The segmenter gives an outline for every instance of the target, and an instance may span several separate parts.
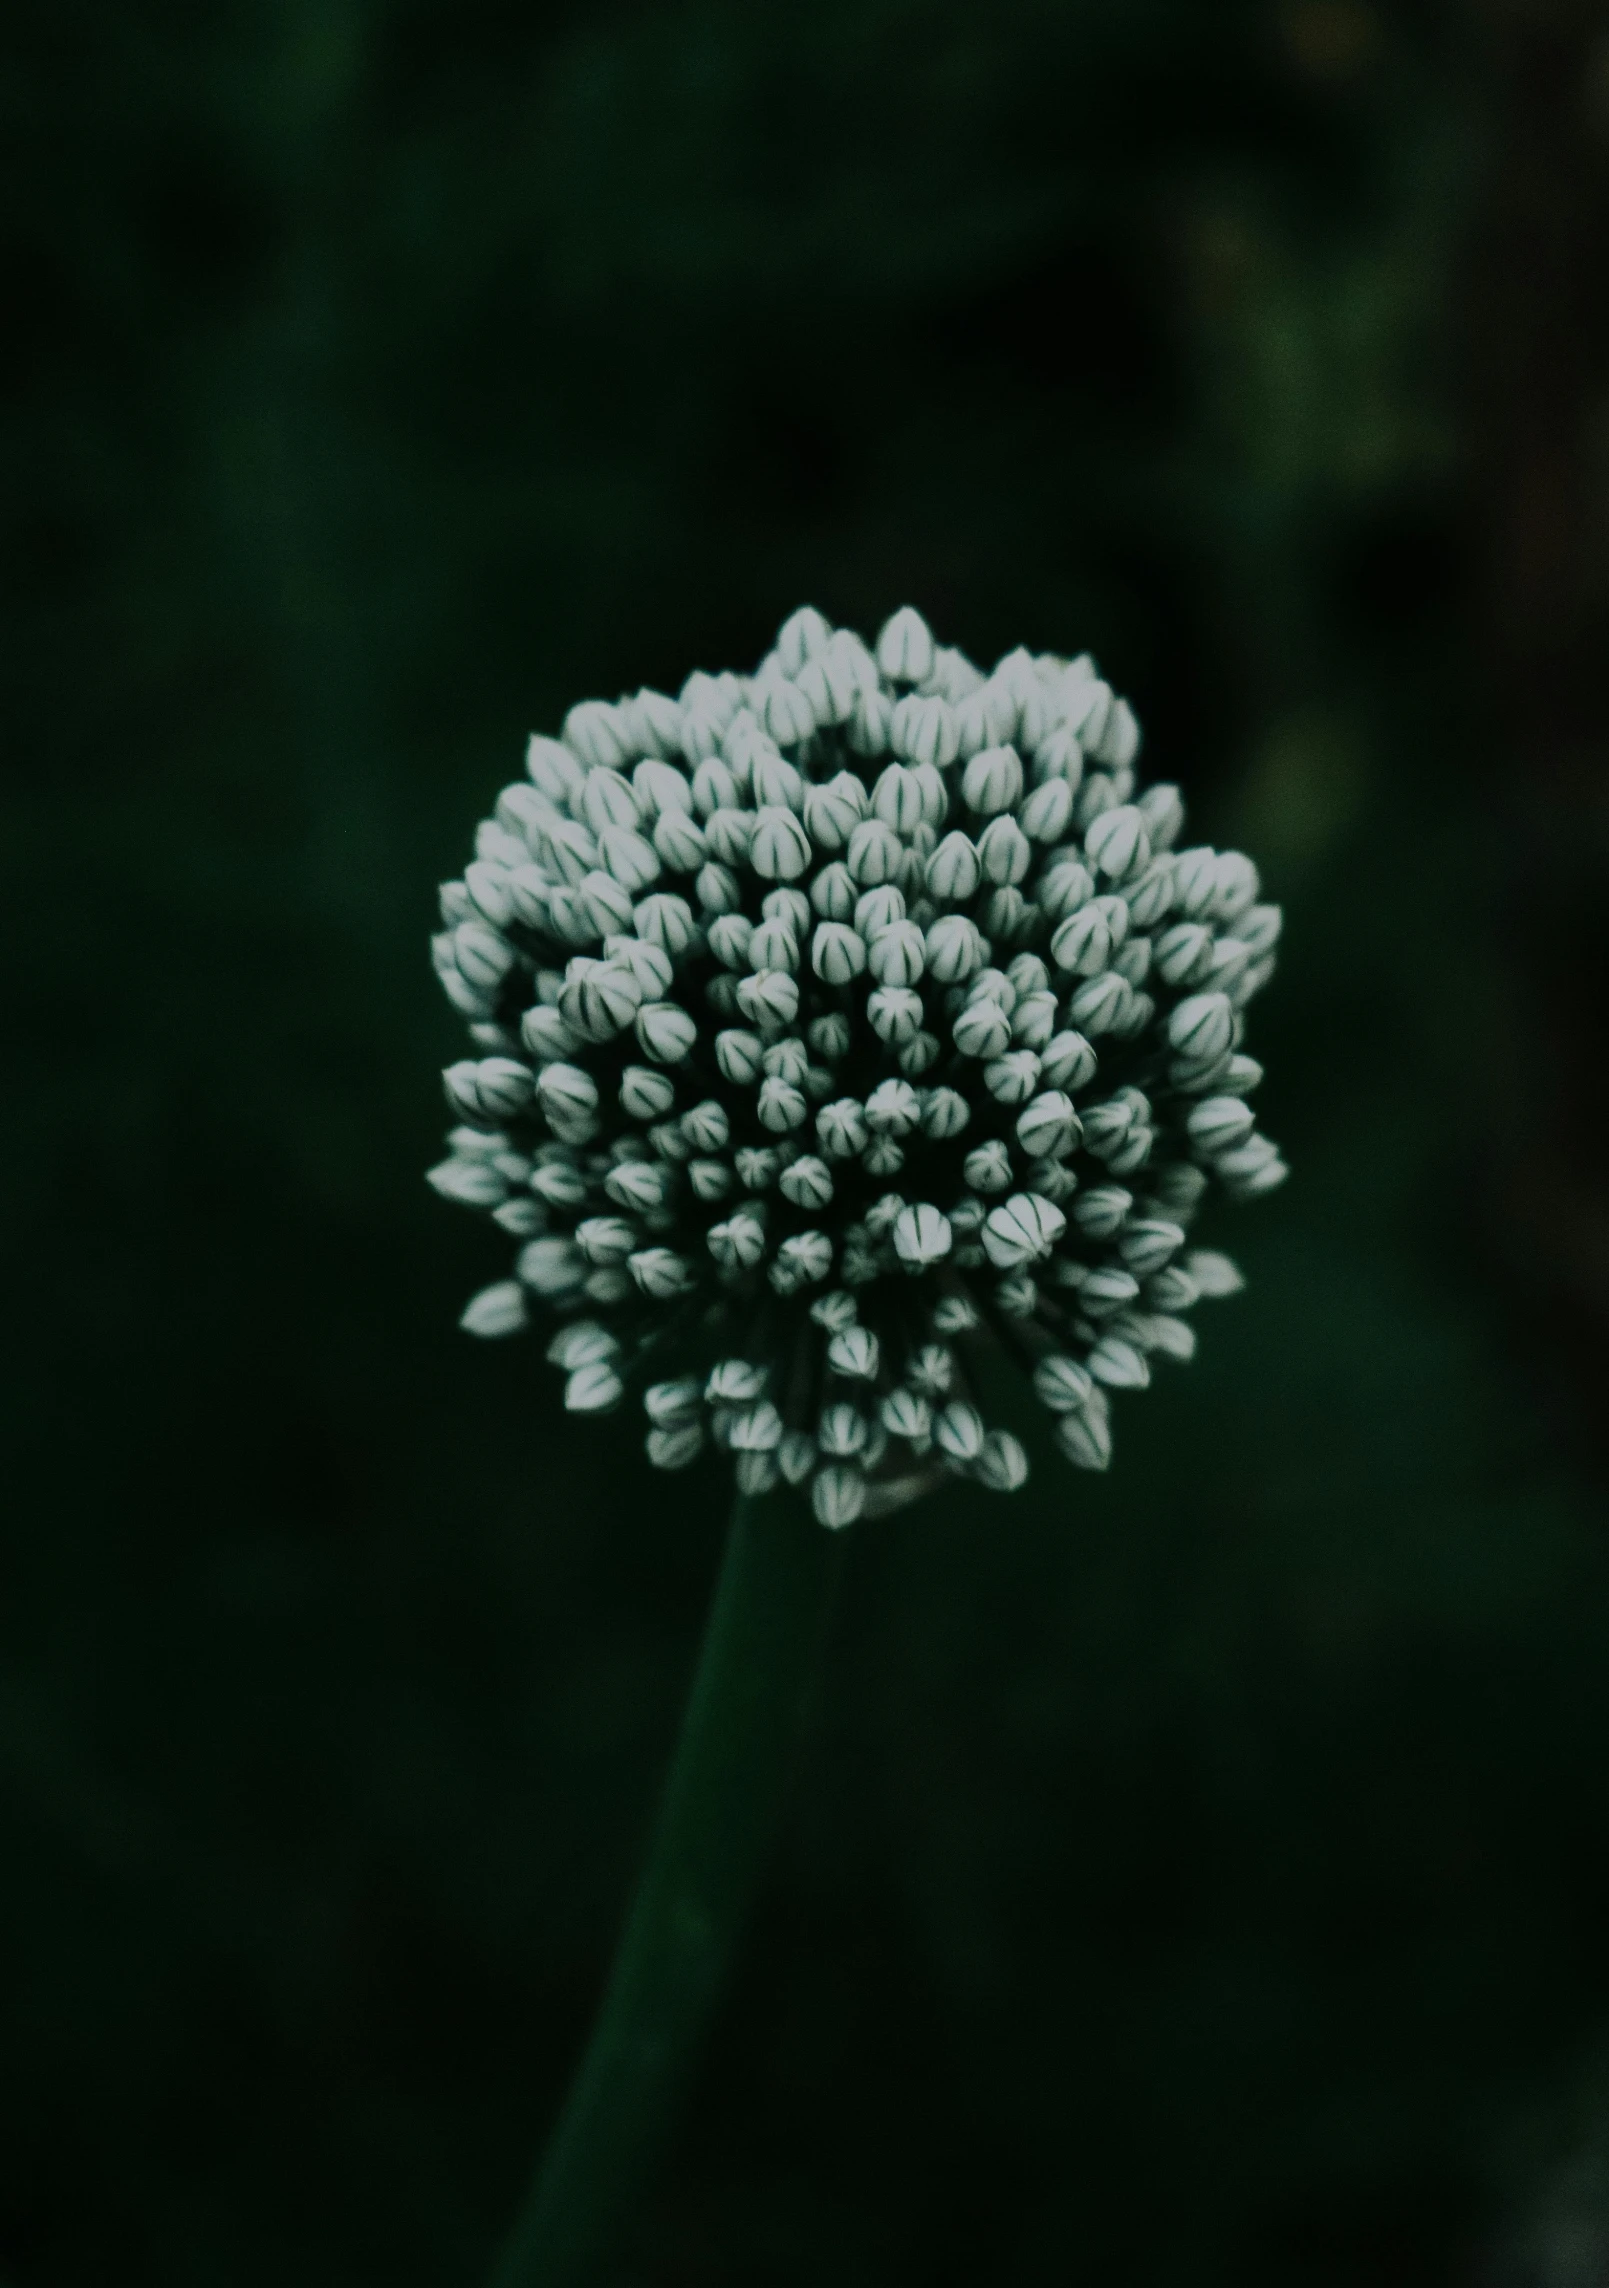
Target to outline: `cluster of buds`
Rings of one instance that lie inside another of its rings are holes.
[[[1138,724],[1088,659],[1010,653],[986,676],[907,607],[886,623],[873,650],[808,607],[789,618],[755,676],[693,674],[675,699],[655,691],[573,707],[558,738],[531,738],[525,778],[501,793],[463,879],[444,886],[434,965],[479,1052],[444,1074],[457,1125],[431,1181],[442,1195],[484,1211],[520,1246],[513,1273],[473,1297],[463,1325],[483,1337],[524,1330],[540,1305],[571,1410],[592,1414],[640,1403],[652,1462],[679,1469],[712,1442],[731,1454],[740,1489],[799,1485],[830,1527],[894,1506],[951,1472],[1009,1491],[1028,1471],[1021,1442],[980,1415],[972,1375],[982,1346],[999,1347],[1028,1373],[1073,1464],[1104,1469],[1111,1455],[1110,1393],[1147,1385],[1153,1359],[1192,1356],[1191,1307],[1240,1285],[1229,1259],[1186,1242],[1209,1185],[1251,1200],[1287,1172],[1247,1103],[1262,1074],[1242,1045],[1246,1006],[1272,973],[1280,919],[1244,855],[1178,846],[1184,806],[1171,784],[1137,792]]]

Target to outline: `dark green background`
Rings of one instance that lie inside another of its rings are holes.
[[[781,2287],[1062,2281],[1592,2288],[1609,2276],[1609,1587],[1602,1472],[1609,1248],[1602,1147],[1609,845],[1604,696],[1609,47],[1592,8],[1190,0],[522,5],[504,0],[20,0],[4,36],[4,709],[6,1532],[0,1590],[0,2273],[9,2288],[442,2288],[478,2280],[557,2104],[600,1982],[690,1668],[725,1511],[717,1472],[671,1482],[559,1411],[536,1345],[472,1346],[454,1322],[505,1246],[424,1189],[458,1035],[425,958],[435,893],[524,746],[574,699],[755,659],[801,599],[867,630],[907,598],[971,653],[1091,646],[1142,712],[1152,772],[1182,780],[1200,833],[1250,846],[1289,912],[1286,965],[1255,1026],[1291,1186],[1220,1227],[1252,1287],[1211,1314],[1198,1366],[1119,1410],[1118,1467],[1092,1481],[1049,1453],[1014,1501],[956,1494],[860,1533],[785,1845],[682,2137],[619,2281]]]

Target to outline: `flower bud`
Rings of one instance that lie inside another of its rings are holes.
[[[924,1134],[936,1141],[948,1140],[962,1133],[970,1121],[970,1107],[965,1097],[951,1087],[939,1087],[928,1092],[922,1104],[921,1123]]]
[[[598,768],[589,773],[581,791],[581,815],[596,836],[600,836],[605,828],[614,827],[635,828],[640,822],[641,810],[630,782],[614,768]]]
[[[1035,1091],[1040,1077],[1041,1067],[1039,1058],[1031,1051],[1013,1050],[986,1065],[984,1074],[985,1086],[997,1102],[1009,1105],[1024,1104]]]
[[[621,1078],[619,1101],[628,1117],[645,1122],[663,1118],[674,1102],[674,1088],[668,1077],[644,1067],[633,1065],[625,1068]]]
[[[1048,1255],[1065,1228],[1066,1218],[1060,1207],[1036,1194],[1018,1194],[990,1212],[983,1225],[982,1240],[989,1259],[999,1269],[1014,1270]]]
[[[1234,923],[1254,906],[1259,895],[1260,885],[1257,868],[1250,858],[1239,852],[1225,852],[1217,857],[1214,869],[1213,889],[1209,909],[1214,919],[1224,923]]]
[[[1069,1097],[1057,1089],[1040,1093],[1029,1103],[1018,1119],[1016,1132],[1024,1153],[1033,1158],[1061,1158],[1076,1147],[1082,1135],[1081,1123]]]
[[[671,1470],[686,1467],[697,1458],[705,1443],[703,1427],[695,1421],[651,1430],[646,1438],[646,1450],[650,1463],[656,1468]]]
[[[1209,847],[1196,847],[1177,854],[1174,861],[1175,905],[1187,919],[1196,920],[1210,917],[1217,884],[1217,853]]]
[[[796,676],[807,660],[824,654],[831,644],[834,630],[823,615],[813,607],[803,606],[794,611],[781,625],[776,639],[776,655],[787,676]]]
[[[824,1152],[831,1158],[849,1158],[858,1155],[865,1148],[868,1132],[863,1108],[856,1099],[846,1098],[822,1107],[816,1116],[815,1128]]]
[[[742,902],[741,888],[736,876],[729,868],[711,861],[700,869],[694,884],[695,894],[703,911],[712,916],[738,911]]]
[[[708,1251],[722,1269],[750,1269],[763,1260],[766,1250],[764,1227],[749,1210],[741,1210],[731,1218],[711,1226],[706,1236]]]
[[[807,1118],[806,1098],[799,1089],[787,1081],[774,1077],[765,1079],[760,1088],[757,1103],[757,1112],[761,1125],[773,1133],[786,1133],[802,1126]]]
[[[794,746],[809,738],[816,727],[815,713],[805,692],[792,680],[782,677],[766,684],[762,701],[762,716],[766,733],[782,747]]]
[[[749,859],[752,868],[762,879],[792,881],[805,873],[811,861],[811,843],[805,828],[789,809],[773,805],[764,807],[757,813]]]
[[[628,755],[624,725],[616,708],[603,701],[587,701],[571,707],[560,730],[564,743],[589,770],[616,767],[633,759]]]
[[[528,1312],[524,1292],[518,1281],[510,1279],[488,1285],[473,1296],[461,1315],[460,1326],[467,1332],[486,1339],[500,1338],[523,1330],[528,1325]]]
[[[1095,1052],[1085,1037],[1075,1031],[1068,1030],[1055,1034],[1041,1053],[1042,1077],[1055,1087],[1070,1092],[1083,1088],[1095,1077],[1098,1061]]]
[[[1198,923],[1177,923],[1164,932],[1154,943],[1154,966],[1163,982],[1175,988],[1202,982],[1210,966],[1214,942],[1209,927]]]
[[[1075,1410],[1062,1414],[1056,1426],[1056,1438],[1064,1454],[1076,1467],[1104,1471],[1111,1461],[1112,1445],[1109,1423],[1104,1415],[1085,1410]]]
[[[872,938],[867,949],[867,965],[876,981],[886,985],[912,987],[919,981],[925,969],[925,942],[922,930],[910,920],[899,920],[878,931]]]
[[[1036,889],[1037,900],[1051,921],[1064,920],[1087,903],[1094,893],[1094,882],[1089,870],[1076,858],[1069,856],[1055,859],[1047,868]]]
[[[833,1249],[831,1240],[822,1232],[812,1231],[795,1235],[783,1241],[777,1252],[777,1266],[792,1279],[813,1285],[826,1277],[832,1266]]]
[[[1079,1289],[1080,1306],[1089,1317],[1106,1316],[1134,1302],[1139,1294],[1139,1282],[1128,1270],[1115,1266],[1098,1266],[1088,1272]]]
[[[1090,1036],[1117,1031],[1133,1006],[1133,990],[1124,978],[1114,971],[1108,970],[1091,978],[1072,995],[1068,1005],[1068,1014],[1073,1027]]]
[[[1008,1148],[1000,1139],[992,1139],[973,1148],[967,1155],[963,1165],[965,1181],[976,1192],[993,1193],[1007,1189],[1014,1178]]]
[[[661,1001],[645,1004],[639,1012],[635,1024],[636,1037],[645,1054],[659,1064],[679,1064],[687,1059],[697,1035],[697,1027],[692,1018],[676,1002]]]
[[[1198,1060],[1217,1058],[1228,1050],[1233,1040],[1234,1015],[1227,997],[1220,993],[1197,994],[1180,1003],[1170,1014],[1167,1029],[1169,1044],[1179,1055]]]
[[[912,1391],[901,1388],[888,1393],[880,1403],[879,1420],[886,1431],[923,1449],[930,1443],[932,1422],[931,1409],[926,1400]]]
[[[894,707],[890,727],[890,744],[895,754],[909,761],[941,770],[956,761],[959,745],[958,725],[952,708],[941,695],[922,696],[912,693],[901,699]],[[899,819],[889,819],[903,832],[907,830]]]
[[[1023,768],[1016,750],[1008,745],[995,745],[974,754],[964,767],[961,785],[963,800],[972,811],[984,817],[1010,812],[1021,798],[1023,790]]]
[[[536,1080],[536,1091],[541,1110],[549,1119],[560,1118],[568,1119],[595,1113],[600,1102],[597,1086],[591,1075],[579,1067],[564,1063],[554,1063],[545,1067]]]
[[[813,1212],[818,1211],[828,1205],[833,1198],[834,1186],[831,1174],[823,1161],[814,1155],[805,1155],[792,1163],[780,1173],[779,1187],[783,1195],[792,1204]]]
[[[896,878],[902,863],[904,852],[900,838],[878,818],[861,821],[850,834],[846,860],[852,879],[862,888],[889,882]]]
[[[749,964],[752,968],[778,970],[791,973],[797,970],[799,963],[798,943],[794,933],[784,920],[770,919],[761,923],[752,933],[749,954]]]
[[[895,612],[884,625],[878,636],[875,651],[877,667],[886,681],[913,684],[924,683],[933,670],[935,645],[931,632],[922,616],[912,607],[906,606]]]
[[[563,1018],[585,1042],[608,1041],[632,1024],[643,1001],[643,989],[629,972],[606,962],[583,959],[570,963],[559,1006]]]
[[[553,1297],[569,1293],[580,1285],[585,1275],[586,1262],[579,1247],[572,1240],[556,1237],[545,1237],[531,1241],[522,1249],[516,1263],[518,1279],[540,1296]]]
[[[560,742],[534,734],[528,742],[526,758],[527,773],[537,788],[553,804],[563,806],[573,794],[578,795],[584,779],[584,772],[573,754]]]
[[[874,1132],[905,1136],[919,1124],[921,1101],[913,1087],[904,1079],[889,1078],[878,1084],[869,1095],[864,1108],[866,1125]]]
[[[598,1413],[611,1410],[624,1395],[624,1385],[611,1364],[600,1361],[575,1369],[568,1377],[565,1388],[564,1403],[567,1410],[580,1413]]]
[[[1073,790],[1063,778],[1055,777],[1036,787],[1022,806],[1020,820],[1022,831],[1031,841],[1048,845],[1057,842],[1066,832],[1071,821],[1074,803]]]
[[[869,759],[887,751],[891,729],[892,703],[887,694],[875,685],[863,685],[858,691],[845,728],[846,741],[852,752]]]
[[[900,1263],[908,1270],[923,1270],[949,1253],[954,1242],[949,1220],[936,1208],[924,1202],[902,1208],[892,1227],[893,1246]]]
[[[1119,1242],[1119,1251],[1126,1265],[1141,1277],[1150,1277],[1164,1268],[1183,1244],[1186,1235],[1180,1225],[1162,1218],[1146,1217],[1132,1220],[1126,1225]]]
[[[1028,1457],[1020,1442],[1011,1433],[996,1429],[986,1435],[974,1466],[974,1475],[980,1483],[992,1490],[1009,1492],[1019,1489],[1029,1475]]]
[[[631,1161],[615,1166],[604,1179],[604,1193],[617,1206],[631,1213],[645,1214],[662,1207],[670,1196],[672,1179],[668,1168],[662,1163],[650,1161]]]
[[[1051,954],[1059,968],[1068,973],[1089,977],[1097,975],[1107,968],[1112,954],[1112,935],[1109,921],[1096,902],[1089,902],[1059,924],[1051,939]]]
[[[832,1530],[844,1529],[859,1517],[864,1507],[866,1495],[866,1481],[861,1470],[845,1465],[830,1465],[817,1471],[812,1484],[812,1507],[819,1523]]]
[[[1002,1056],[1010,1045],[1011,1031],[1009,1014],[996,1002],[985,999],[971,1002],[961,1011],[952,1028],[952,1036],[958,1049],[963,1056],[987,1061]]]
[[[948,1460],[964,1464],[974,1462],[982,1450],[985,1434],[982,1418],[971,1404],[957,1400],[945,1405],[933,1420],[934,1443]]]
[[[800,993],[797,981],[785,972],[773,970],[758,970],[740,982],[737,988],[737,1001],[741,1012],[762,1030],[792,1024],[798,1015]]]
[[[813,971],[827,984],[836,987],[845,986],[866,967],[867,950],[861,937],[843,922],[829,921],[818,924],[812,940],[811,959]]]
[[[942,1397],[950,1388],[954,1373],[954,1356],[945,1344],[924,1344],[912,1355],[907,1368],[907,1378],[921,1394],[929,1398]]]
[[[1226,1095],[1206,1098],[1194,1105],[1188,1115],[1186,1124],[1191,1143],[1198,1150],[1210,1156],[1230,1151],[1246,1141],[1253,1131],[1255,1117],[1250,1107],[1235,1097]]]
[[[874,1033],[883,1043],[898,1044],[912,1041],[920,1030],[925,1007],[919,994],[909,988],[894,986],[880,986],[871,993],[867,1002],[867,1017]]]
[[[1085,1369],[1070,1358],[1053,1354],[1040,1359],[1034,1371],[1033,1381],[1036,1394],[1044,1405],[1053,1412],[1064,1413],[1084,1405],[1087,1401],[1092,1387],[1091,1378]]]
[[[1150,1382],[1150,1371],[1145,1357],[1130,1341],[1109,1333],[1094,1345],[1088,1355],[1089,1370],[1096,1380],[1110,1388],[1145,1388]]]
[[[977,848],[984,879],[997,885],[1018,885],[1025,879],[1032,862],[1032,846],[1015,819],[1007,813],[992,819],[979,838]]]
[[[692,1267],[685,1258],[668,1248],[660,1246],[634,1252],[627,1259],[627,1268],[640,1293],[652,1300],[663,1300],[686,1292],[695,1282]]]

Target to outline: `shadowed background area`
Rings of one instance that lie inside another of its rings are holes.
[[[1286,0],[511,4],[513,0],[21,0],[3,34],[4,897],[8,955],[6,1526],[0,1618],[0,2276],[9,2288],[445,2288],[479,2279],[556,2107],[595,1999],[687,1680],[726,1512],[719,1472],[656,1479],[626,1443],[564,1419],[537,1345],[473,1346],[455,1319],[507,1249],[426,1192],[459,1034],[428,969],[435,892],[524,750],[573,700],[755,661],[800,600],[870,632],[906,599],[970,654],[1089,647],[1142,715],[1148,773],[1183,782],[1197,835],[1249,847],[1289,912],[1284,965],[1253,1026],[1288,1189],[1208,1232],[1243,1260],[1250,1292],[1203,1315],[1200,1362],[1120,1407],[1112,1476],[1074,1476],[1035,1429],[1035,1477],[1012,1501],[957,1494],[860,1531],[785,1843],[682,2135],[617,2281],[714,2288],[1037,2281],[1595,2288],[1609,2276],[1609,1180],[1602,1146],[1609,995],[1609,31],[1585,0]]]

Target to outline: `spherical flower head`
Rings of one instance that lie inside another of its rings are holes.
[[[795,1485],[832,1529],[895,1506],[951,1474],[1009,1492],[1028,1474],[1022,1444],[980,1413],[972,1368],[989,1344],[1021,1365],[1074,1466],[1104,1470],[1112,1456],[1111,1393],[1147,1386],[1154,1362],[1193,1355],[1192,1308],[1241,1284],[1228,1257],[1189,1246],[1190,1228],[1213,1187],[1244,1201],[1274,1189],[1287,1170],[1248,1102],[1262,1074],[1243,1046],[1248,1005],[1272,974],[1281,920],[1246,856],[1180,845],[1185,811],[1175,786],[1137,787],[1138,721],[1085,658],[1012,652],[985,675],[905,607],[868,644],[807,608],[791,616],[754,676],[694,673],[680,691],[577,704],[476,831],[474,861],[443,890],[434,965],[476,1048],[443,1076],[456,1127],[431,1181],[442,1195],[490,1215],[515,1245],[514,1263],[467,1305],[463,1326],[486,1338],[547,1326],[568,1409],[592,1415],[639,1408],[650,1461],[677,1470],[714,1445],[745,1492]]]

